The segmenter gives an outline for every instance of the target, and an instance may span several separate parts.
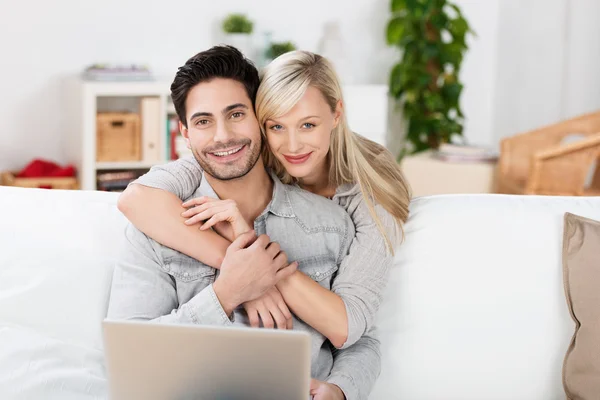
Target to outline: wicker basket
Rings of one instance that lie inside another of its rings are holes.
[[[0,185],[7,186],[11,186],[29,188],[46,188],[51,189],[74,190],[80,189],[76,177],[53,177],[31,178],[20,178],[16,177],[16,173],[10,172],[2,172],[0,175]]]
[[[140,118],[138,114],[134,113],[97,113],[97,161],[106,162],[133,161],[137,161],[141,160],[141,139]]]

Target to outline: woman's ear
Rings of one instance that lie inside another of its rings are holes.
[[[338,126],[343,114],[343,104],[341,100],[339,100],[336,105],[336,108],[334,112],[334,124],[333,128],[335,128]]]
[[[186,147],[189,149],[191,149],[191,144],[190,142],[188,128],[184,126],[182,122],[180,120],[179,122],[179,129],[181,134],[184,138],[185,139]]]

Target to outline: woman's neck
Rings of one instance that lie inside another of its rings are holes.
[[[299,180],[299,185],[304,189],[311,192],[324,197],[331,198],[335,195],[336,190],[335,186],[330,185],[328,168],[327,163],[323,163],[321,168],[317,168],[317,171],[311,175],[303,178]]]

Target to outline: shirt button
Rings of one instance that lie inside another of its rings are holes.
[[[186,271],[184,274],[185,277],[188,277],[189,275],[188,271],[187,273]]]
[[[320,272],[316,272],[316,275],[319,276],[322,274]]]

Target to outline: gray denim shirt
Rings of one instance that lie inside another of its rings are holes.
[[[367,398],[380,372],[380,352],[374,322],[391,262],[391,256],[386,252],[384,243],[366,209],[356,186],[341,187],[332,201],[305,191],[295,186],[284,185],[273,175],[274,185],[273,197],[267,208],[256,220],[254,228],[258,234],[265,233],[280,244],[290,260],[299,261],[299,269],[323,286],[339,295],[345,303],[349,321],[348,341],[339,349],[334,348],[324,336],[302,321],[294,318],[294,329],[309,332],[312,338],[312,377],[338,385],[349,400]],[[159,244],[130,225],[126,229],[127,244],[125,251],[115,270],[108,317],[112,319],[135,319],[194,324],[249,325],[245,312],[240,308],[234,312],[233,321],[225,314],[211,287],[219,271],[190,257]],[[194,158],[185,158],[168,164],[156,167],[135,182],[141,184],[170,191],[183,200],[204,195],[218,197],[202,175],[203,173]],[[391,217],[377,208],[385,226],[390,226]]]

